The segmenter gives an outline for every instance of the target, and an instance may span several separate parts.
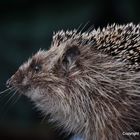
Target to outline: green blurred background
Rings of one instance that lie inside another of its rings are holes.
[[[115,23],[123,24],[130,22],[139,23],[140,19],[140,0],[110,0],[106,1],[104,0],[80,1],[72,0],[66,1],[59,0],[58,2],[52,1],[51,2],[23,0],[1,0],[0,3],[0,89],[1,91],[5,89],[5,82],[17,69],[26,59],[34,53],[41,48],[44,49],[48,49],[51,43],[53,31],[57,31],[63,29],[71,29],[78,28],[81,24],[83,28],[86,23],[85,30],[92,26],[96,28],[99,26],[102,27],[108,24]],[[61,133],[61,129],[56,129],[55,123],[54,125],[47,123],[47,117],[45,121],[42,114],[36,110],[30,100],[23,96],[17,101],[17,96],[14,96],[9,100],[13,93],[8,94],[8,91],[4,94],[0,95],[0,140],[4,140],[8,139],[13,140],[23,140],[27,139],[42,140],[66,140],[70,138],[65,133]]]

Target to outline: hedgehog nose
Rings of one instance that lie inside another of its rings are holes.
[[[11,78],[6,81],[6,86],[7,88],[11,87]]]

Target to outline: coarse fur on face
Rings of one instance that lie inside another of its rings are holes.
[[[106,40],[102,36],[107,33],[110,38],[110,43],[113,47],[117,43],[113,41],[115,37],[110,35],[113,27],[116,32],[118,31],[116,26],[110,26],[110,33],[109,28],[101,30],[99,35],[99,30],[95,30],[89,33],[79,33],[75,30],[66,32],[62,31],[55,34],[53,40],[51,47],[48,51],[40,50],[19,68],[17,72],[12,76],[8,82],[9,85],[13,87],[21,93],[29,97],[45,115],[51,114],[51,121],[58,122],[59,125],[64,127],[66,131],[77,133],[87,140],[134,140],[139,138],[136,136],[130,136],[130,137],[123,135],[123,132],[136,132],[140,127],[140,77],[140,73],[138,70],[137,72],[129,70],[130,66],[127,56],[124,62],[124,55],[122,52],[122,62],[121,59],[120,52],[114,56],[102,50],[102,45],[108,45]],[[117,26],[121,28],[121,32],[125,32],[125,26]],[[129,33],[129,40],[124,40],[127,42],[131,41]]]

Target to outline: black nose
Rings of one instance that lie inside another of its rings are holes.
[[[6,86],[8,89],[11,85],[11,79],[8,79],[6,82]]]

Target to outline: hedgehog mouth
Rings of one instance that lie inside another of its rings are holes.
[[[12,90],[10,91],[15,91],[16,92],[24,95],[24,94],[30,90],[30,85],[25,85],[14,83],[11,82],[10,79],[6,82],[6,85],[7,89]]]

